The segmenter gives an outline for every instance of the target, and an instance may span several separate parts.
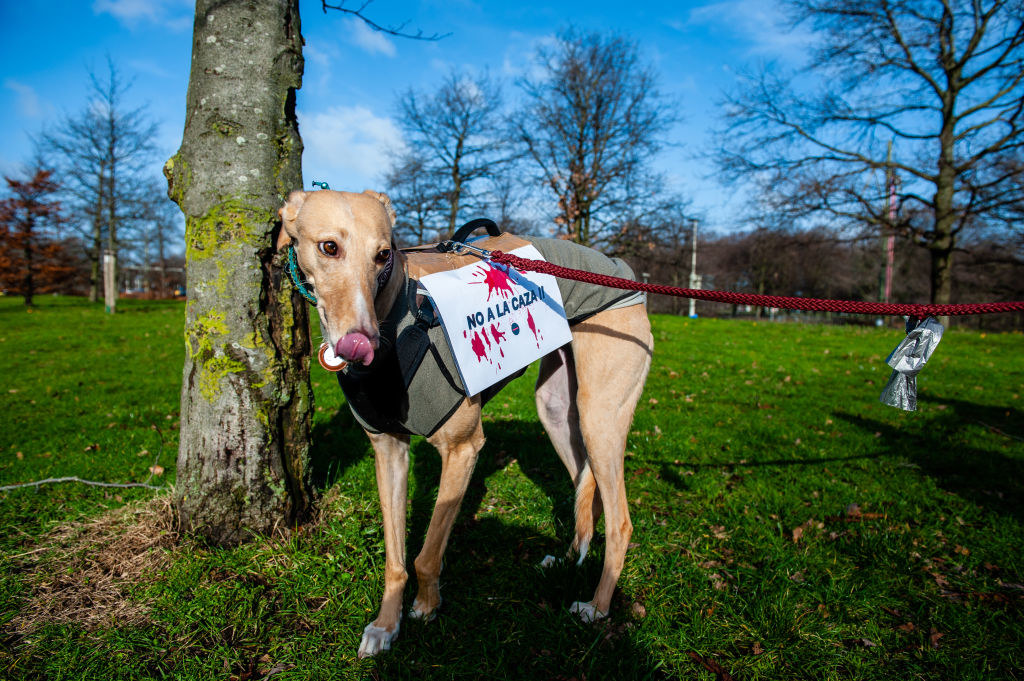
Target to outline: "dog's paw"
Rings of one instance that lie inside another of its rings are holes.
[[[569,609],[571,613],[575,614],[584,622],[591,623],[607,617],[608,613],[598,610],[593,604],[586,602],[574,602]]]
[[[545,569],[557,564],[560,561],[554,556],[549,554],[545,556],[539,564],[539,568],[540,567]]]
[[[418,597],[414,600],[412,608],[408,614],[411,618],[425,622],[433,622],[437,617],[437,610],[441,604],[441,600],[439,595],[437,605],[431,608],[422,603]]]
[[[384,651],[390,650],[391,643],[397,636],[399,632],[399,625],[396,623],[393,631],[389,631],[385,628],[379,627],[371,623],[365,627],[357,655],[360,659],[368,657],[372,657]]]

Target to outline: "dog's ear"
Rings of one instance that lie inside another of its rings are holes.
[[[392,226],[394,226],[397,216],[390,199],[385,193],[367,189],[363,193],[377,199],[384,207]]]
[[[279,213],[282,223],[282,227],[279,233],[276,246],[278,251],[288,245],[293,239],[297,239],[297,230],[295,227],[295,222],[307,195],[305,191],[297,190],[290,194],[285,204],[279,209]]]

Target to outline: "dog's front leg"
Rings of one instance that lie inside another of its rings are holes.
[[[390,648],[391,643],[398,634],[402,610],[402,595],[407,579],[405,548],[405,532],[407,501],[407,487],[409,464],[409,437],[368,433],[375,453],[376,477],[382,513],[386,558],[384,591],[380,610],[376,619],[364,629],[358,655],[362,658],[375,655]]]

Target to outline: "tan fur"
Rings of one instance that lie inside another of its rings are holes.
[[[576,488],[576,535],[570,551],[585,552],[602,511],[606,518],[606,547],[603,571],[592,601],[573,605],[572,610],[587,620],[606,616],[632,533],[626,498],[623,455],[630,424],[650,366],[653,342],[644,305],[604,311],[573,327],[573,343],[542,358],[537,385],[537,403],[539,416]],[[293,192],[280,212],[283,225],[278,247],[294,241],[300,267],[315,288],[325,340],[333,345],[346,333],[357,331],[376,341],[378,320],[391,308],[402,280],[397,275],[373,298],[378,267],[373,258],[380,249],[390,247],[395,214],[387,195],[370,191],[359,194],[324,190],[310,193]],[[442,600],[438,584],[444,551],[484,439],[479,397],[469,397],[428,441],[441,453],[442,469],[436,504],[421,551],[414,562],[418,588],[411,615],[431,619]],[[374,452],[386,552],[384,593],[377,618],[365,628],[359,654],[362,658],[388,649],[398,631],[402,613],[402,593],[408,578],[405,550],[409,436],[368,433]],[[344,256],[330,259],[317,252],[317,241],[336,240]],[[396,253],[395,271],[401,272],[405,261]]]

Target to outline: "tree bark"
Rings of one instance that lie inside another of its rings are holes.
[[[306,303],[281,276],[280,258],[275,254],[273,234],[279,227],[277,210],[290,190],[301,187],[301,143],[295,113],[295,91],[300,87],[303,65],[298,0],[197,0],[186,121],[181,150],[165,164],[170,195],[186,215],[186,263],[188,298],[185,329],[186,355],[181,396],[181,427],[175,502],[182,525],[223,546],[243,541],[253,532],[263,533],[301,520],[311,503],[308,448],[313,397],[308,376],[310,349]]]

